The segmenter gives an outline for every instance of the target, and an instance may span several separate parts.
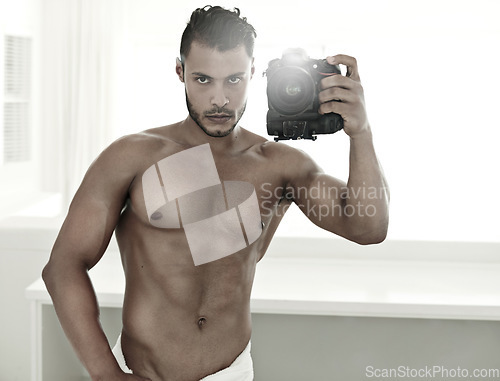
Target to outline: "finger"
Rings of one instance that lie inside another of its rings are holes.
[[[318,110],[319,114],[336,113],[342,116],[346,113],[348,108],[348,104],[341,102],[337,102],[334,101],[330,102],[323,103],[319,106]]]
[[[321,89],[324,90],[331,87],[340,87],[346,89],[352,89],[355,85],[355,81],[354,81],[350,78],[340,75],[334,74],[336,75],[332,75],[322,78],[320,82]]]
[[[330,101],[345,102],[354,102],[356,99],[355,93],[354,95],[352,91],[339,87],[332,87],[322,91],[318,94],[318,98],[321,103],[325,103]]]
[[[357,61],[354,57],[342,54],[337,54],[339,55],[331,56],[327,57],[327,62],[332,65],[346,65],[347,69],[346,77],[352,78],[354,80],[359,82],[360,80]]]

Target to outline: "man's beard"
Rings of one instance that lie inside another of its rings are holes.
[[[217,130],[215,132],[211,132],[202,124],[200,114],[195,111],[186,93],[186,102],[189,114],[191,117],[204,133],[211,137],[224,137],[229,135],[234,129],[237,125],[243,114],[246,108],[246,101],[244,104],[241,109],[240,109],[235,112],[227,109],[223,107],[221,108],[215,107],[208,111],[203,112],[204,116],[209,116],[213,114],[225,114],[232,117],[236,116],[235,122],[230,129],[225,131]]]

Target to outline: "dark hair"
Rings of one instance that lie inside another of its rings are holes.
[[[222,52],[233,49],[243,44],[250,58],[253,56],[254,42],[256,36],[256,32],[252,25],[247,22],[245,17],[240,17],[240,11],[237,7],[230,11],[219,6],[212,6],[208,5],[204,7],[196,9],[191,15],[191,17],[183,33],[180,48],[180,57],[182,64],[188,55],[193,41],[218,50]]]

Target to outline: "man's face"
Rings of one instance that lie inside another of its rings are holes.
[[[229,135],[239,121],[245,110],[248,92],[248,85],[254,71],[253,58],[249,57],[243,45],[223,53],[193,41],[188,57],[184,61],[184,70],[178,61],[176,70],[179,77],[185,84],[187,106],[190,116],[207,135],[214,137],[221,137]]]

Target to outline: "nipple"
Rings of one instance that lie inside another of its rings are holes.
[[[200,317],[198,320],[198,325],[200,329],[201,329],[206,322],[206,318],[204,317]]]
[[[150,218],[152,219],[150,220],[160,220],[163,216],[161,212],[157,211],[153,213]]]

